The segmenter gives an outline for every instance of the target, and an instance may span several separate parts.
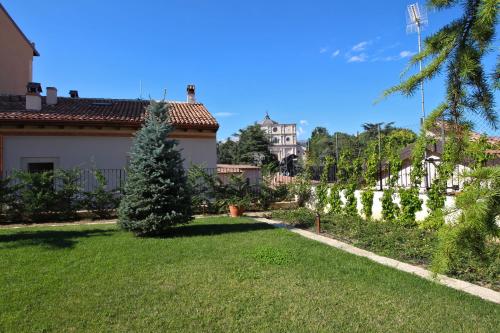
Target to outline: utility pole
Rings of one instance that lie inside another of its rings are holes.
[[[379,159],[378,157],[379,163],[379,189],[381,192],[383,188],[382,183],[382,171],[381,152],[381,137],[380,128],[380,124],[377,124],[378,134],[378,145]]]
[[[339,154],[338,151],[338,134],[336,131],[335,135],[336,149],[336,162],[338,163]]]

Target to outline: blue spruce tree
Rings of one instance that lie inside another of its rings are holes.
[[[124,190],[124,196],[121,201],[118,212],[118,223],[121,228],[131,231],[140,236],[164,234],[172,226],[189,222],[192,218],[191,201],[190,192],[187,183],[187,177],[183,168],[180,152],[176,148],[176,141],[167,138],[172,129],[168,122],[169,103],[152,101],[146,111],[146,118],[145,123],[135,136],[131,153],[131,159],[128,172],[128,178]]]

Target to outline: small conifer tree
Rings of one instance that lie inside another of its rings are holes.
[[[176,141],[168,138],[171,128],[168,122],[169,104],[164,102],[152,102],[146,111],[146,122],[136,134],[132,148],[127,180],[124,190],[124,196],[120,204],[118,212],[118,223],[121,228],[132,231],[137,235],[156,235],[164,233],[172,226],[189,222],[192,218],[191,199],[189,188],[187,182],[187,177],[183,168],[181,154],[176,148]]]

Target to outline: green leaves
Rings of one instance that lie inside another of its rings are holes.
[[[439,232],[439,244],[433,259],[432,267],[435,271],[445,273],[458,271],[463,264],[464,258],[470,257],[488,267],[490,258],[485,254],[488,243],[493,239],[500,236],[500,229],[496,222],[496,218],[500,213],[500,166],[491,168],[481,168],[466,175],[469,181],[462,192],[458,194],[456,201],[456,213],[458,217],[454,224],[444,225]]]
[[[412,96],[423,81],[431,80],[443,70],[446,70],[447,86],[443,114],[446,120],[458,124],[467,119],[467,113],[474,113],[479,115],[494,129],[498,129],[498,119],[497,112],[494,107],[494,99],[493,90],[499,88],[499,64],[489,76],[482,62],[485,55],[491,51],[495,37],[499,8],[497,0],[467,0],[463,1],[437,0],[428,0],[429,7],[439,10],[463,4],[463,12],[462,16],[443,27],[438,31],[425,39],[423,51],[412,58],[401,76],[405,77],[409,70],[421,61],[427,62],[421,72],[413,74],[400,83],[383,92],[383,98],[398,92],[406,96]]]

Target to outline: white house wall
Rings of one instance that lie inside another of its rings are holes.
[[[96,168],[101,169],[124,169],[128,162],[130,149],[133,141],[133,137],[69,136],[10,136],[6,135],[3,139],[3,169],[7,171],[17,169],[26,169],[28,162],[53,162],[55,167],[65,169],[77,167],[84,169]],[[202,165],[207,168],[216,168],[216,138],[182,138],[177,140],[179,148],[184,159],[184,167],[188,168],[192,164]]]
[[[184,167],[188,168],[192,165],[199,165],[205,168],[216,169],[217,164],[216,138],[180,138],[175,140],[177,140],[179,149],[181,149],[181,153],[184,159]]]
[[[128,153],[130,149],[132,141],[132,137],[62,136],[4,136],[4,170],[22,169],[26,169],[25,162],[37,160],[43,162],[46,158],[48,162],[53,159],[55,167],[64,169],[77,167],[82,168],[117,169],[121,169],[125,167],[127,163]]]

